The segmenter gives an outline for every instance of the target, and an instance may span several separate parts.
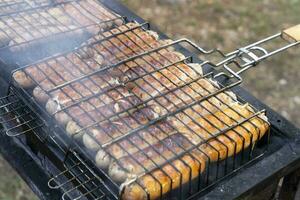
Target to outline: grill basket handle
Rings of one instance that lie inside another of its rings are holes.
[[[249,69],[255,66],[264,60],[272,56],[287,50],[292,47],[296,46],[300,44],[300,25],[297,25],[290,28],[285,29],[281,32],[271,36],[249,45],[227,54],[225,54],[225,59],[221,62],[215,66],[223,66],[224,68],[229,74],[223,72],[215,76],[220,76],[224,75],[232,78],[233,76],[239,80],[243,80],[239,75]],[[274,40],[280,40],[285,43],[274,49],[268,50],[263,46],[269,43],[274,42]],[[233,66],[239,69],[235,70],[231,67]]]
[[[216,54],[221,55],[222,59],[218,63],[214,63],[209,60],[204,60],[203,64],[209,64],[217,69],[222,67],[222,71],[214,75],[215,78],[223,76],[229,79],[233,79],[237,80],[230,86],[239,85],[243,80],[240,74],[253,67],[260,63],[262,61],[272,56],[287,50],[292,47],[296,46],[300,44],[300,24],[284,30],[274,35],[270,36],[252,44],[242,47],[232,52],[226,54],[218,49],[206,50],[198,46],[198,45],[187,39],[183,39],[180,41],[188,44],[187,48],[191,47],[195,50],[200,54],[205,55]],[[280,40],[282,44],[278,48],[268,49],[264,46],[272,42],[276,44],[274,40]]]
[[[298,42],[300,41],[300,24],[295,26],[294,26],[290,28],[283,30],[282,33],[283,38],[287,40],[287,41]]]

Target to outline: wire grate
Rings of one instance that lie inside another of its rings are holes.
[[[39,129],[43,124],[41,120],[34,117],[32,113],[28,108],[20,99],[15,96],[15,94],[12,94],[0,100],[1,104],[0,109],[0,119],[1,117],[0,123],[5,126],[6,134],[9,136],[17,136],[25,134]],[[42,135],[38,134],[37,130],[36,134],[42,137]]]
[[[110,199],[104,194],[102,184],[104,184],[103,181],[96,176],[94,170],[90,168],[88,164],[76,153],[73,151],[66,150],[68,145],[65,142],[63,145],[60,143],[59,134],[55,132],[47,138],[47,142],[51,144],[55,144],[55,149],[57,148],[63,151],[64,159],[63,161],[65,170],[62,171],[58,174],[54,174],[52,179],[49,180],[49,187],[56,189],[60,188],[64,190],[63,199]],[[14,112],[15,109],[10,108],[10,102],[14,102],[13,99],[18,100],[18,104],[24,105],[21,100],[15,95],[13,89],[8,97],[3,98],[1,109],[6,108],[6,110],[0,113],[4,116],[4,113],[8,114],[12,117],[6,117],[4,121],[0,121],[4,124],[9,124],[10,121],[16,121],[18,129],[11,130],[10,132],[6,131],[9,136],[19,136],[23,134],[28,134],[33,133],[40,136],[42,132],[46,133],[50,132],[40,128],[32,127],[29,122],[24,122],[27,120],[16,116],[18,114]],[[186,140],[186,139],[178,134],[170,137],[177,141],[181,137],[181,140]],[[168,144],[168,138],[155,145],[159,149],[159,145],[163,144],[164,145]],[[141,162],[143,158],[141,152],[134,154],[139,160]],[[39,121],[40,117],[36,116],[34,113],[30,113],[33,118]],[[152,151],[149,148],[142,151],[148,153]],[[28,126],[32,128],[25,132],[19,131],[24,129],[27,130]],[[31,109],[25,106],[25,110],[29,110]],[[172,156],[164,152],[163,156],[164,155]],[[6,129],[10,127],[5,125]],[[17,133],[19,134],[9,134],[10,133]],[[171,162],[173,159],[168,158]],[[171,146],[175,149],[176,146]],[[124,161],[124,157],[121,162]],[[45,142],[45,139],[42,140]]]
[[[60,160],[62,166],[57,166],[62,171],[58,174],[52,174],[53,178],[49,179],[49,187],[55,189],[62,189],[64,193],[62,198],[66,200],[69,199],[110,199],[103,189],[103,182],[97,175],[96,177],[93,169],[89,168],[84,160],[75,152],[67,150],[67,144],[62,142],[58,133],[56,132],[52,132],[53,134],[49,135],[49,128],[41,121],[40,117],[33,113],[29,107],[25,105],[23,101],[17,97],[15,91],[12,87],[8,96],[0,99],[0,124],[3,125],[7,135],[11,137],[34,134],[32,135],[38,136],[39,140],[44,144],[50,144],[53,151]],[[41,159],[41,164],[45,165],[44,158],[43,156]],[[39,123],[39,126],[34,125],[32,122]],[[49,173],[56,172],[50,170]],[[28,121],[29,118],[33,120]]]
[[[88,156],[94,167],[104,175],[112,185],[120,189],[120,197],[124,199],[153,199],[177,197],[183,199],[213,183],[253,159],[256,145],[264,136],[269,137],[269,125],[264,109],[259,111],[229,90],[243,81],[239,74],[268,57],[299,43],[294,43],[274,51],[269,51],[257,46],[282,35],[271,37],[228,54],[224,54],[218,50],[206,51],[185,39],[174,41],[159,39],[158,35],[151,31],[148,24],[140,24],[132,22],[98,34],[74,51],[66,52],[20,68],[13,73],[14,84],[20,87],[21,93],[34,98],[30,99],[53,119],[59,130],[63,130],[64,136],[69,136],[71,145],[67,145],[69,150],[75,150]],[[201,63],[195,63],[193,57],[188,57],[181,53],[181,46],[188,44],[202,54],[210,54],[218,52],[223,60],[217,64],[210,63],[208,60]],[[203,68],[207,63],[217,67],[223,66],[224,72],[216,73],[204,73]],[[222,76],[231,79],[225,84],[215,81]],[[229,68],[230,63],[236,65],[242,70],[236,72]],[[263,53],[261,57],[252,54],[257,50]],[[80,182],[85,185],[91,180]]]
[[[25,10],[50,5],[56,2],[52,0],[2,0],[0,3],[0,7],[1,15],[5,15],[14,13]]]
[[[115,23],[122,23],[122,18],[111,11],[96,1],[92,0],[85,1],[81,0],[76,0],[72,1],[58,1],[45,6],[35,7],[8,14],[3,14],[0,18],[0,40],[1,42],[0,47],[3,48],[10,47],[22,44],[26,44],[33,41],[56,36],[60,34],[67,34],[74,35],[95,34],[103,29],[111,26]]]

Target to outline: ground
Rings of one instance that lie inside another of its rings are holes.
[[[0,158],[0,200],[34,200],[38,198],[32,193],[30,189],[12,168],[5,162],[1,156]]]
[[[300,0],[201,0],[123,0],[124,3],[141,16],[157,26],[171,37],[176,38],[186,37],[191,39],[204,48],[219,48],[227,52],[234,50],[239,47],[256,41],[266,36],[276,33],[283,28],[299,23]],[[252,70],[243,75],[244,79],[243,86],[262,101],[293,122],[300,127],[300,86],[299,82],[300,74],[300,48],[295,48],[285,53],[274,57],[262,63]],[[0,158],[0,200],[29,200],[34,199],[34,196],[20,179],[7,164]]]

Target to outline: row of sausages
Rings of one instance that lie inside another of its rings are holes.
[[[267,119],[264,114],[253,116],[255,112],[250,105],[238,103],[236,95],[230,91],[219,92],[220,86],[209,78],[204,78],[200,64],[184,62],[185,56],[174,49],[170,40],[160,40],[157,34],[151,31],[145,31],[138,23],[128,23],[97,36],[88,41],[79,51],[45,61],[25,68],[13,74],[15,82],[23,88],[33,88],[33,95],[40,103],[45,104],[46,110],[55,117],[58,123],[65,127],[68,134],[74,138],[82,140],[85,147],[95,153],[95,162],[98,167],[105,169],[113,180],[121,184],[122,199],[155,199],[196,177],[204,170],[208,160],[213,162],[227,157],[237,153],[262,137],[268,129]],[[220,131],[230,127],[233,128],[219,135]],[[151,50],[162,46],[166,47],[155,51]],[[142,53],[150,50],[148,54]]]

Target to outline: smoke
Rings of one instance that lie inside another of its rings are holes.
[[[70,0],[28,0],[24,1],[14,0],[6,0],[8,6],[3,7],[0,2],[0,11],[5,10],[4,14],[0,15],[0,57],[2,64],[6,65],[5,70],[8,71],[37,61],[44,58],[49,57],[55,54],[71,50],[79,46],[94,35],[108,27],[100,26],[101,22],[115,18],[116,16],[103,14],[103,8],[98,5],[93,5],[95,1],[85,0],[75,2]],[[111,22],[110,26],[114,25]]]

